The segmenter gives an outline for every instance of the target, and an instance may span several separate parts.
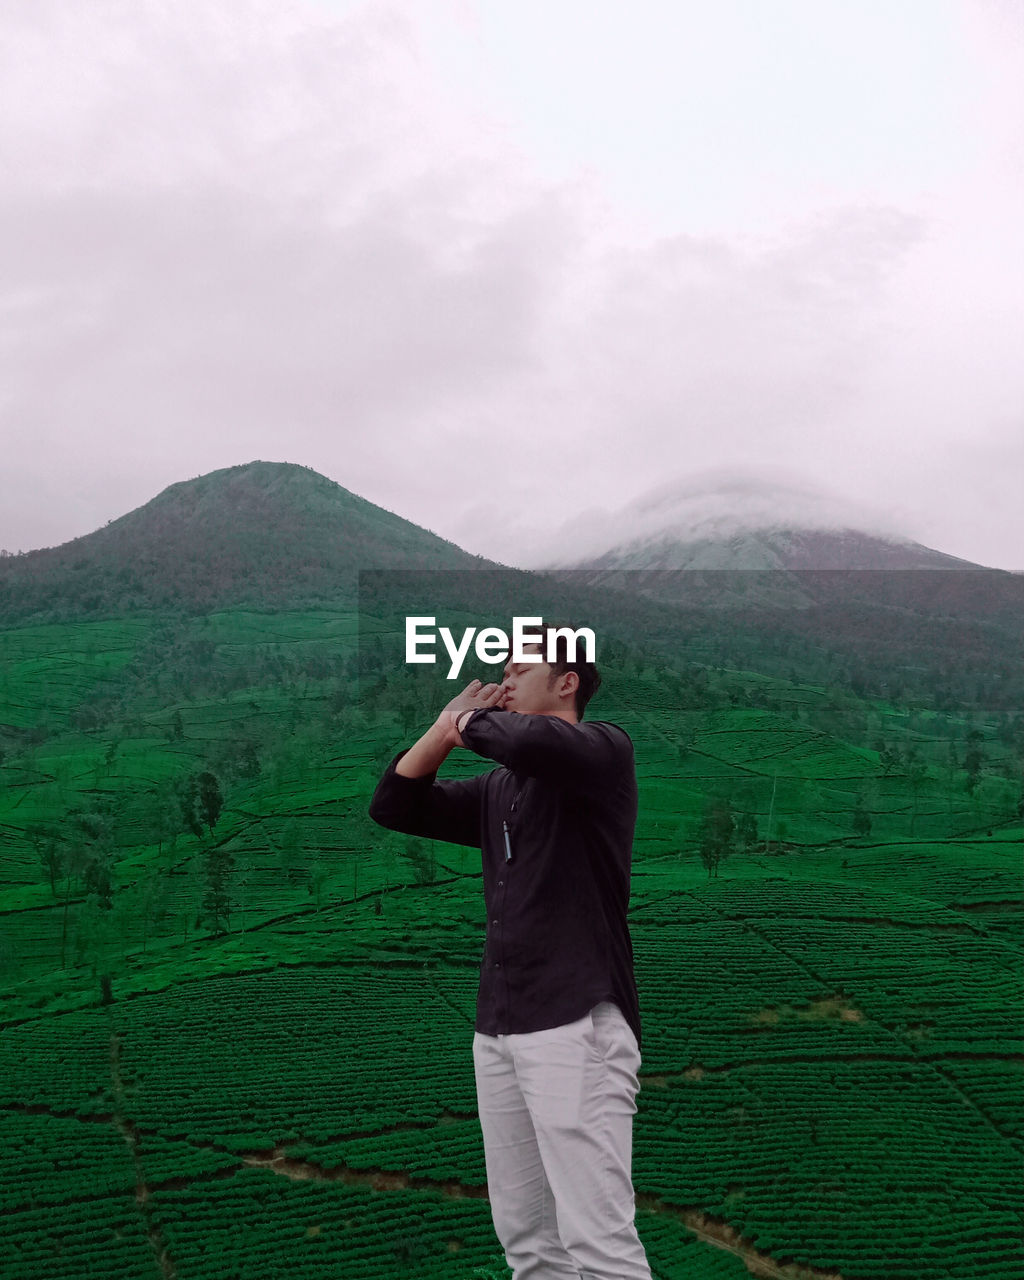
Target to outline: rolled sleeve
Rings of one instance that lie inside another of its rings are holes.
[[[557,716],[521,714],[497,708],[483,708],[476,711],[466,723],[461,733],[464,744],[477,753],[495,761],[520,774],[545,778],[581,789],[599,789],[634,766],[633,743],[624,729],[606,722],[581,722],[572,724]]]
[[[377,785],[369,806],[369,816],[382,827],[408,834],[481,848],[481,801],[483,777],[438,781],[435,773],[411,779],[395,772],[397,764],[405,754],[404,749],[392,759]]]

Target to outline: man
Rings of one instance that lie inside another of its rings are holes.
[[[478,992],[473,1054],[490,1201],[495,1230],[516,1280],[650,1280],[651,1272],[635,1228],[631,1157],[641,1033],[627,914],[637,798],[633,745],[624,729],[606,722],[582,723],[585,706],[601,681],[594,664],[568,660],[567,639],[560,636],[555,661],[507,662],[501,685],[474,681],[451,701],[417,743],[393,757],[369,805],[372,819],[395,830],[482,848],[487,931]],[[451,749],[464,746],[502,766],[474,778],[438,781],[435,774]]]

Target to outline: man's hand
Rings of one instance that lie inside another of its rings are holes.
[[[472,709],[502,706],[508,694],[504,685],[490,684],[482,686],[480,680],[475,680],[448,703],[428,730],[397,762],[395,770],[399,775],[414,778],[435,773],[453,747],[465,745],[454,722],[459,715],[465,715]]]
[[[458,719],[471,710],[502,706],[506,700],[507,692],[505,685],[493,683],[482,685],[480,680],[476,679],[448,703],[439,715],[437,723],[449,729],[457,745],[463,745],[458,729]]]

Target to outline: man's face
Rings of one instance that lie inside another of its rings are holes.
[[[503,708],[520,714],[547,714],[569,710],[575,714],[575,698],[573,693],[567,698],[558,693],[564,679],[551,681],[552,669],[546,661],[514,662],[510,659],[503,671],[504,700],[499,704]],[[541,654],[540,645],[526,645],[523,652]]]

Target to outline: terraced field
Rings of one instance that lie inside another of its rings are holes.
[[[353,699],[345,691],[355,623],[349,615],[246,615],[198,619],[161,641],[156,623],[24,628],[0,633],[4,784],[0,792],[0,1203],[5,1225],[0,1261],[3,1280],[250,1277],[487,1280],[507,1275],[489,1216],[470,1050],[483,922],[479,861],[473,850],[409,840],[372,826],[364,811],[379,770],[407,741],[404,686]],[[973,797],[937,749],[922,786],[884,769],[868,743],[842,741],[786,711],[815,694],[767,681],[780,710],[727,703],[673,711],[656,674],[609,674],[592,714],[624,724],[636,743],[641,790],[631,918],[645,1042],[633,1148],[638,1227],[659,1280],[736,1280],[750,1275],[829,1280],[1015,1280],[1024,1273],[1020,1189],[1024,1172],[1021,838],[1012,785],[994,769]],[[758,839],[733,851],[710,876],[696,852],[703,804],[712,795],[756,816]],[[224,809],[200,835],[182,828],[171,784],[204,767],[220,778]],[[228,928],[218,933],[203,910],[211,848],[230,854]],[[110,867],[109,909],[70,855],[76,842]],[[849,815],[867,796],[872,833],[855,838]],[[445,765],[451,775],[487,767],[467,753]],[[63,860],[52,874],[43,858],[51,839]]]

